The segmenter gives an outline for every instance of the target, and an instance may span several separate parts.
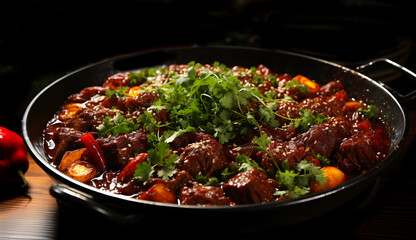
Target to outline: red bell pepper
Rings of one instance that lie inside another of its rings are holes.
[[[90,154],[94,161],[95,165],[99,171],[103,172],[107,170],[107,164],[101,149],[99,145],[93,136],[90,132],[80,137],[82,142],[88,150],[89,154]]]
[[[23,188],[27,186],[27,183],[23,174],[28,170],[29,164],[27,157],[27,150],[22,138],[18,134],[3,127],[0,127],[0,186],[8,187],[15,186],[19,186]]]
[[[148,153],[140,153],[129,162],[123,169],[118,176],[117,181],[120,182],[124,182],[130,179],[133,175],[137,168],[137,164],[138,164],[144,161],[148,157]]]

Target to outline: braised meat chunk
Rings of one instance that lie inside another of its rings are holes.
[[[180,193],[179,199],[181,204],[190,205],[199,205],[203,206],[216,205],[230,205],[231,203],[229,199],[225,196],[223,191],[220,187],[201,185],[202,184],[197,184],[191,187],[183,187]]]
[[[356,133],[349,138],[342,142],[339,148],[338,155],[340,158],[337,164],[340,169],[347,173],[352,173],[370,169],[378,164],[382,160],[386,157],[389,151],[390,141],[388,136],[385,132],[378,129],[370,129],[365,131]]]
[[[346,120],[341,117],[336,120],[334,119],[326,123],[314,125],[310,127],[308,131],[304,133],[299,135],[296,141],[299,145],[309,149],[316,154],[319,154],[328,158],[332,155],[333,151],[338,148],[342,140],[346,137],[350,135],[349,125]]]
[[[147,151],[148,148],[147,143],[147,134],[140,130],[138,131],[132,132],[125,135],[110,136],[106,138],[96,139],[101,148],[107,161],[107,162],[111,169],[119,169],[125,166],[128,162],[130,157],[134,157],[134,153],[139,153]]]
[[[239,173],[235,177],[231,178],[228,182],[223,185],[223,189],[227,196],[233,201],[238,204],[261,203],[275,201],[273,194],[275,190],[269,183],[266,175],[257,169],[252,169],[252,170]]]
[[[208,140],[192,143],[186,146],[183,151],[179,158],[180,159],[178,164],[180,168],[189,172],[192,176],[203,175],[207,175],[209,176],[216,172],[228,167],[228,162],[225,156],[221,145],[215,140]]]

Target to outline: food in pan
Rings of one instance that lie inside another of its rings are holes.
[[[51,164],[70,177],[76,180],[108,192],[125,195],[140,199],[168,203],[208,206],[213,205],[236,205],[279,201],[330,189],[373,168],[390,153],[390,140],[384,124],[378,115],[377,106],[368,104],[358,99],[350,98],[340,81],[334,80],[322,86],[306,76],[274,73],[264,65],[248,68],[240,66],[229,67],[216,61],[210,65],[192,62],[185,64],[142,69],[137,71],[118,73],[105,80],[101,86],[90,86],[68,97],[44,130],[44,147]]]

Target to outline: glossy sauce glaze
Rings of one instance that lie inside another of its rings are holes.
[[[102,86],[92,86],[70,96],[50,121],[43,132],[45,151],[51,163],[61,171],[73,178],[102,190],[146,200],[181,204],[204,205],[232,205],[278,201],[331,188],[374,167],[389,154],[390,141],[384,125],[377,114],[377,107],[349,97],[341,82],[335,80],[321,86],[304,76],[274,73],[264,65],[248,68],[237,66],[230,68],[218,63],[202,65],[192,62],[186,65],[172,65],[159,68],[143,69],[137,72],[118,73],[105,80]]]

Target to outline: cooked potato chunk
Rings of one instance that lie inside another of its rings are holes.
[[[97,171],[95,166],[91,163],[84,161],[77,161],[69,167],[67,172],[65,174],[76,180],[84,183],[90,180],[96,176],[97,175]]]

